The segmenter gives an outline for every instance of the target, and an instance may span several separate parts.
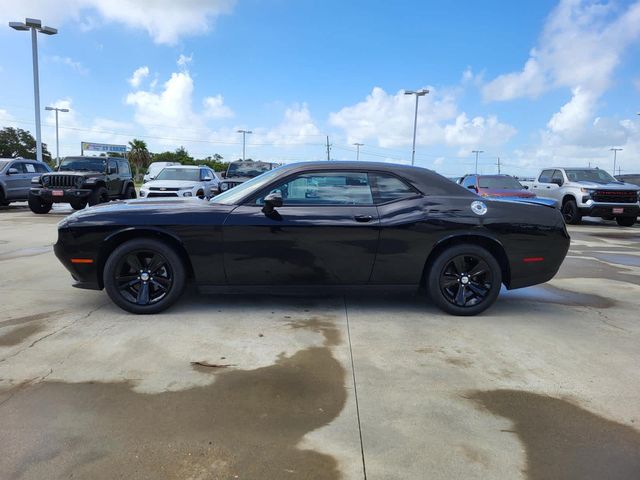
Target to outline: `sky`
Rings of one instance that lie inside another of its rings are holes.
[[[80,154],[80,141],[125,144],[133,138],[144,139],[153,153],[183,147],[199,158],[219,153],[228,161],[242,157],[242,129],[254,131],[247,138],[247,158],[281,162],[327,159],[325,137],[329,136],[331,160],[355,160],[357,143],[361,143],[360,160],[408,163],[411,159],[415,98],[403,92],[427,87],[431,93],[420,98],[417,128],[416,164],[452,177],[474,171],[474,150],[479,150],[479,172],[496,174],[498,158],[503,172],[527,177],[547,166],[597,166],[612,171],[613,147],[620,148],[617,161],[622,173],[640,173],[640,1],[535,0],[505,1],[350,0],[55,0],[0,0],[0,65],[0,127],[14,126],[35,132],[30,34],[11,30],[6,23],[32,17],[60,30],[56,36],[38,35],[41,105],[69,108],[70,112],[60,114],[60,156]],[[55,156],[54,114],[43,111],[43,140]]]

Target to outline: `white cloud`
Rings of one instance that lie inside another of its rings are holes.
[[[177,61],[177,63],[178,67],[187,68],[190,63],[192,62],[193,58],[193,54],[187,56],[181,53]]]
[[[211,27],[217,17],[232,12],[235,0],[103,0],[59,0],[54,2],[49,0],[21,0],[19,1],[4,1],[0,12],[0,20],[2,24],[21,18],[33,16],[36,11],[39,18],[43,18],[47,23],[58,27],[69,20],[81,25],[81,29],[93,29],[97,24],[96,15],[106,22],[120,23],[132,29],[144,29],[158,44],[175,44],[182,36],[191,36],[206,33]]]
[[[403,90],[393,94],[389,94],[379,87],[375,87],[365,100],[330,114],[329,124],[344,130],[349,144],[356,142],[374,143],[381,147],[403,147],[411,144],[415,109],[415,97],[405,95]],[[479,116],[469,120],[466,114],[458,112],[455,96],[451,93],[443,93],[429,86],[430,94],[420,98],[418,120],[418,127],[416,143],[422,145],[433,145],[464,146],[475,145],[490,146],[503,144],[511,138],[516,132],[513,127],[499,122],[495,116],[483,117]]]
[[[234,116],[234,112],[229,107],[224,104],[224,100],[223,95],[219,94],[212,97],[206,97],[203,101],[204,106],[205,110],[205,115],[211,118],[229,118]]]
[[[295,105],[285,110],[283,121],[279,124],[269,130],[265,135],[267,140],[277,146],[289,146],[309,142],[311,137],[320,136],[321,132],[315,123],[306,104]]]
[[[571,100],[561,107],[560,111],[554,114],[547,125],[550,130],[555,133],[566,132],[573,132],[585,125],[592,116],[597,98],[593,93],[580,87],[576,87],[573,91]]]
[[[55,55],[54,56],[46,57],[46,59],[52,62],[65,65],[67,66],[81,75],[85,75],[89,73],[89,70],[82,65],[81,62],[73,60],[69,57],[63,57]]]
[[[600,94],[610,85],[613,72],[618,65],[624,51],[640,34],[640,2],[635,2],[618,15],[612,4],[603,4],[579,0],[562,0],[549,16],[537,45],[530,53],[529,57],[521,71],[501,75],[484,86],[483,95],[486,101],[503,101],[523,97],[534,98],[553,88],[566,87],[573,89],[578,87]]]
[[[132,86],[136,88],[140,86],[142,80],[148,76],[150,72],[148,66],[143,66],[136,69],[133,73],[131,77],[128,81]]]

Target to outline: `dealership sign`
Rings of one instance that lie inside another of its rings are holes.
[[[85,151],[92,151],[112,153],[116,152],[119,153],[127,153],[127,145],[121,145],[105,144],[97,143],[81,142],[81,150],[83,155]]]

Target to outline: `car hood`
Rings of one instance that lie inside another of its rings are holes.
[[[43,175],[56,176],[68,175],[77,176],[87,177],[87,178],[91,177],[95,177],[105,175],[101,172],[91,171],[56,171],[52,172],[43,173]]]
[[[185,199],[181,198],[159,198],[155,199],[139,199],[109,202],[78,211],[70,215],[57,225],[61,227],[79,223],[85,223],[93,225],[100,224],[137,224],[141,223],[147,225],[175,223],[180,223],[185,216],[200,213],[227,213],[234,209],[235,205],[227,205],[211,203],[200,199],[194,198]],[[131,219],[135,217],[135,222]]]
[[[585,188],[597,189],[616,190],[638,190],[638,186],[631,184],[622,182],[608,183],[602,183],[586,181],[578,181],[576,182],[571,182],[581,186]]]
[[[200,183],[196,181],[178,180],[154,180],[144,184],[143,188],[148,188],[152,187],[161,188],[163,187],[168,188],[193,188]]]
[[[239,176],[237,177],[233,176],[235,177],[227,177],[221,180],[220,179],[220,183],[230,182],[231,183],[241,183],[249,180],[256,177]]]

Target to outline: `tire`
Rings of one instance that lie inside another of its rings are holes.
[[[87,204],[88,203],[84,200],[78,200],[74,201],[71,201],[70,203],[71,207],[75,210],[81,210],[85,208]]]
[[[205,199],[205,195],[203,190],[198,190],[197,194],[196,192],[196,197],[200,199]]]
[[[32,212],[38,214],[47,214],[52,208],[52,203],[47,202],[43,201],[41,197],[29,193],[28,202],[29,207]]]
[[[137,196],[135,188],[133,185],[129,185],[126,189],[124,194],[122,198],[125,199],[133,199],[137,198]]]
[[[121,245],[113,251],[106,261],[103,275],[104,285],[108,295],[115,304],[126,311],[137,314],[153,314],[165,310],[178,300],[184,289],[186,281],[186,269],[179,255],[169,246],[161,241],[145,238],[139,238],[127,242]],[[142,277],[140,270],[147,275]]]
[[[105,187],[101,186],[92,191],[89,197],[88,202],[89,205],[92,206],[102,203],[108,202],[108,192]]]
[[[426,277],[426,288],[430,298],[437,307],[449,314],[461,316],[470,316],[478,314],[490,307],[496,300],[499,294],[502,282],[501,266],[492,254],[484,248],[470,244],[461,244],[449,248],[439,254],[432,264]]]
[[[636,221],[636,217],[616,217],[616,222],[617,222],[619,226],[630,227],[634,225]]]
[[[575,200],[567,200],[563,205],[561,210],[566,224],[576,225],[580,223],[582,219],[582,216],[579,211]]]
[[[10,202],[6,201],[4,192],[2,188],[0,188],[0,206],[8,206]]]

